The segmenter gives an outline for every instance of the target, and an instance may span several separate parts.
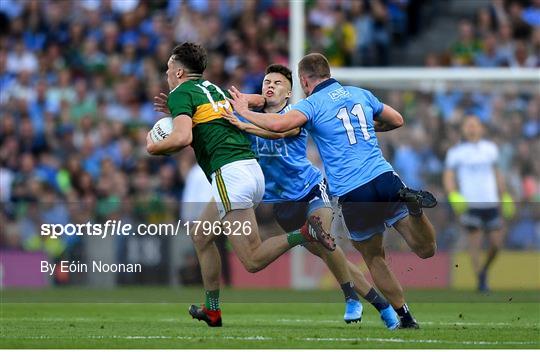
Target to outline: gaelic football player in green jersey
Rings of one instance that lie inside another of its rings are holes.
[[[216,203],[210,203],[209,207],[217,206],[221,224],[221,234],[230,234],[229,239],[234,251],[248,272],[256,272],[264,268],[282,254],[294,246],[307,242],[317,241],[330,250],[335,250],[334,239],[323,230],[319,219],[312,217],[309,222],[309,231],[295,232],[270,238],[264,241],[260,239],[253,209],[261,202],[265,188],[264,176],[250,147],[250,140],[239,130],[222,117],[226,109],[231,109],[226,92],[202,77],[207,61],[206,51],[200,45],[187,42],[175,47],[167,63],[167,79],[170,91],[168,96],[167,107],[173,119],[173,130],[169,136],[163,140],[155,143],[147,136],[147,151],[154,156],[173,153],[189,145],[193,147],[198,162],[211,183]],[[202,307],[190,306],[190,313],[193,317],[207,322],[209,326],[222,326],[221,311],[219,307],[220,256],[212,236],[203,235],[200,225],[191,235],[200,263],[206,295],[206,302]],[[264,98],[259,95],[247,97],[253,107],[264,106]],[[211,210],[207,209],[206,214],[212,214]]]

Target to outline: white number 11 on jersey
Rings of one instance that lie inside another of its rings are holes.
[[[346,107],[342,107],[339,111],[336,117],[341,120],[347,133],[347,136],[351,145],[356,144],[357,141],[354,129],[351,122],[350,116],[348,112]],[[360,127],[364,140],[369,140],[370,136],[368,131],[366,118],[361,104],[355,104],[352,109],[350,113],[358,118]]]

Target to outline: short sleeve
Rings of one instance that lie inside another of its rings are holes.
[[[383,103],[380,102],[378,98],[373,95],[372,93],[368,91],[367,97],[370,105],[373,109],[373,112],[374,116],[378,116],[382,111],[384,106]]]
[[[315,108],[312,102],[307,99],[302,99],[302,100],[292,106],[290,110],[296,110],[304,114],[309,122],[314,118],[315,114]]]
[[[180,115],[187,115],[192,117],[194,113],[194,108],[191,95],[187,92],[182,90],[177,89],[169,94],[167,102],[170,111],[173,118]]]
[[[449,149],[446,156],[445,164],[445,168],[448,169],[454,169],[457,167],[458,161],[456,155],[456,151],[453,149]]]

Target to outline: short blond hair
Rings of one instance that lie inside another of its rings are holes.
[[[319,53],[314,53],[304,56],[300,61],[298,66],[298,70],[301,75],[306,76],[312,78],[330,78],[330,66],[328,61],[325,56]]]

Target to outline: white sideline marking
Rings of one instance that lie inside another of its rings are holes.
[[[445,344],[484,345],[537,345],[539,342],[507,341],[456,341],[429,339],[425,340],[421,339],[382,338],[369,337],[353,338],[301,338],[283,339],[261,336],[211,336],[203,338],[217,340],[222,339],[226,340],[257,341],[303,341],[307,342],[312,341],[326,341],[349,342],[353,341],[403,343]],[[186,340],[200,340],[202,337],[190,336],[122,336],[112,335],[113,336],[96,335],[86,336],[60,337],[42,335],[40,336],[34,336],[24,337],[24,339],[64,339],[68,338],[77,339],[114,339],[125,340],[146,339],[150,340],[157,339]],[[6,339],[22,339],[18,336],[2,336]]]
[[[419,321],[419,325],[428,325],[457,326],[510,326],[531,327],[535,327],[540,324],[528,323],[522,324],[518,323],[496,322],[443,322],[423,321]],[[338,324],[344,323],[340,320],[320,320],[298,319],[278,319],[277,322],[300,323],[340,323]],[[381,325],[383,322],[363,321],[359,324],[364,325]]]

